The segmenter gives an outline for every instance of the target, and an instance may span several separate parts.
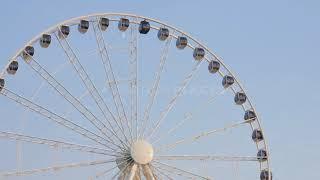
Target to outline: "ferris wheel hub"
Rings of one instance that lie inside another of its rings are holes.
[[[154,152],[153,147],[151,144],[144,140],[135,140],[137,141],[133,142],[130,150],[131,156],[136,163],[141,164],[146,164],[150,163],[153,159]]]

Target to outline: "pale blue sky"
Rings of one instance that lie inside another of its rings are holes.
[[[276,178],[281,180],[320,179],[318,162],[320,149],[319,134],[320,121],[318,117],[320,97],[320,87],[318,83],[320,60],[319,56],[320,48],[320,1],[314,0],[299,1],[295,0],[280,0],[258,1],[251,0],[233,1],[229,0],[221,1],[206,0],[188,1],[163,0],[159,1],[105,1],[100,0],[82,1],[69,0],[41,1],[11,1],[1,1],[0,13],[1,21],[1,35],[0,66],[3,67],[9,57],[28,40],[51,25],[72,17],[99,12],[127,12],[159,19],[184,30],[203,42],[225,59],[225,63],[237,74],[247,90],[261,117],[263,126],[269,141],[271,156],[272,169]]]

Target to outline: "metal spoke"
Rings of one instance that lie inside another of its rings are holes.
[[[240,175],[239,172],[239,163],[237,160],[236,163],[235,161],[233,165],[234,167],[234,180],[239,180]]]
[[[78,98],[79,101],[83,100],[83,99],[89,95],[89,93],[87,90],[81,94]],[[73,111],[72,107],[68,107],[70,108],[66,108],[64,115],[66,118],[70,113],[74,112]],[[106,91],[106,88],[104,88],[101,90],[102,92]]]
[[[159,120],[156,123],[154,127],[151,131],[151,132],[148,137],[150,139],[155,132],[157,131],[161,124],[168,114],[171,111],[175,104],[178,98],[178,97],[182,95],[185,89],[188,85],[192,79],[194,75],[199,68],[201,64],[204,61],[200,61],[196,63],[196,64],[188,75],[183,81],[181,85],[178,90],[169,103],[164,111],[161,112]]]
[[[99,19],[96,20],[96,21],[92,23],[94,32],[98,46],[99,50],[98,50],[100,54],[102,62],[104,66],[104,70],[107,78],[107,82],[115,82],[113,83],[107,83],[112,94],[113,101],[117,111],[119,117],[121,122],[127,125],[131,139],[131,142],[133,137],[132,136],[131,127],[128,120],[122,100],[118,87],[114,72],[112,67],[108,51],[104,38],[103,34],[101,31],[99,23]],[[126,120],[126,123],[122,122]]]
[[[133,180],[136,174],[138,167],[139,166],[135,163],[134,163],[131,168],[128,178],[128,180]]]
[[[126,172],[129,167],[130,169],[130,167],[133,162],[132,160],[131,162],[127,163],[125,167],[124,168],[119,170],[119,172],[114,175],[111,179],[115,179],[119,174],[119,177],[118,178],[122,180],[124,180],[126,177],[127,173]]]
[[[89,95],[89,93],[86,89],[86,91],[78,97],[78,100],[81,100]],[[103,93],[107,90],[107,87],[103,87],[101,90],[102,94]],[[129,80],[118,80],[117,82],[116,80],[117,83],[126,82]],[[67,110],[65,114],[66,116],[73,111],[71,110]],[[115,83],[115,82],[111,81],[113,82],[109,81],[111,82],[106,82],[109,83]]]
[[[25,176],[34,174],[39,173],[43,173],[53,171],[59,171],[72,168],[86,167],[91,166],[101,165],[114,162],[116,161],[113,159],[111,160],[103,160],[87,162],[73,163],[62,165],[54,166],[43,168],[28,170],[20,171],[6,172],[0,173],[0,177],[19,176]]]
[[[143,173],[146,179],[147,180],[155,180],[154,174],[155,173],[151,170],[150,165],[142,165],[142,167]]]
[[[110,168],[104,171],[97,174],[93,177],[92,177],[88,179],[98,178],[102,176],[106,176],[105,175],[113,170],[119,166],[122,165],[127,162],[128,158],[126,158],[123,160],[118,164],[117,165]]]
[[[160,80],[162,71],[163,71],[168,55],[169,48],[171,44],[172,40],[172,36],[170,36],[166,41],[165,45],[162,50],[160,58],[160,62],[158,70],[157,69],[155,80],[151,89],[149,93],[149,101],[145,109],[142,124],[142,128],[140,131],[141,134],[138,136],[143,137],[144,135],[146,126],[148,125],[148,121],[150,117],[150,115],[151,109],[154,103],[159,87]]]
[[[1,92],[1,94],[2,94],[12,100],[28,109],[33,111],[57,123],[60,125],[65,127],[72,131],[77,133],[98,143],[102,145],[111,150],[115,151],[117,151],[113,148],[109,146],[112,145],[119,147],[118,145],[114,144],[110,141],[88,130],[78,125],[67,119],[62,117],[35,103],[27,99],[12,92],[7,89],[3,88]]]
[[[106,155],[111,156],[116,156],[114,152],[115,151],[109,151],[105,149],[94,147],[66,142],[36,137],[19,134],[10,132],[6,132],[0,131],[0,138],[5,139],[9,139],[13,140],[26,142],[35,144],[39,144],[46,145],[52,148],[57,148],[74,150],[91,153],[98,154]]]
[[[154,165],[154,169],[155,168],[159,171],[161,170],[170,174],[173,174],[175,176],[180,176],[184,178],[190,179],[194,179],[195,178],[186,175],[186,174],[179,172],[175,171],[171,169],[166,168],[159,166]],[[170,175],[167,176],[170,177]],[[172,177],[171,179],[173,179]]]
[[[241,121],[237,122],[226,126],[222,128],[212,130],[200,133],[200,134],[188,138],[184,138],[177,141],[173,143],[168,145],[162,146],[155,151],[160,152],[163,150],[167,150],[166,151],[174,148],[178,145],[180,144],[187,143],[192,143],[199,140],[200,139],[207,136],[217,133],[221,132],[225,132],[226,131],[237,127],[246,123],[251,122],[249,121],[253,119],[247,119],[249,120]]]
[[[108,120],[112,119],[117,125],[124,136],[125,139],[128,143],[128,140],[124,132],[123,133],[123,129],[119,124],[117,120],[110,110],[97,90],[95,86],[83,67],[75,53],[71,47],[69,42],[68,42],[67,38],[59,38],[56,31],[56,33],[54,34],[59,43],[61,47],[64,51],[69,61],[73,66],[73,67],[84,84],[97,105],[102,113],[111,129],[109,129],[112,134],[116,138],[123,144],[127,147],[127,143],[123,142],[119,137],[111,122]],[[60,27],[58,30],[60,31]]]
[[[172,170],[180,172],[178,175],[188,174],[188,175],[193,177],[192,179],[196,178],[197,179],[201,178],[200,179],[210,180],[210,178],[209,177],[205,177],[191,172],[178,168],[174,166],[159,162],[160,161],[153,161],[156,163],[163,166],[164,167],[168,167],[164,169],[168,169],[166,170],[171,169],[172,169]]]
[[[133,180],[142,180],[143,175],[142,177],[141,172],[141,165],[137,164],[137,169],[134,177]]]
[[[21,141],[19,141],[18,140],[16,150],[17,164],[18,170],[20,166],[21,168],[22,158],[22,148]],[[44,81],[42,81],[40,85],[33,93],[30,99],[32,102],[40,92],[40,91],[44,86],[46,82]],[[65,68],[66,64],[67,65],[69,64],[66,62],[64,63],[58,67],[57,68],[53,73],[53,75],[56,74]],[[24,121],[25,123],[27,110],[26,108],[24,112],[23,112],[21,117],[22,117],[21,123],[22,125]],[[22,130],[25,127],[21,127]]]
[[[136,135],[136,138],[138,138],[138,131],[139,133],[138,124],[138,76],[138,66],[137,57],[138,37],[138,31],[136,30],[134,25],[132,25],[130,29],[130,35],[129,50],[130,58],[129,63],[130,79],[132,79],[131,83],[130,84],[130,92],[131,102],[130,106],[131,112],[131,120],[132,124],[135,123],[136,127],[135,131]]]
[[[162,170],[154,166],[153,167],[154,171],[157,171],[160,175],[164,176],[170,180],[175,180],[169,176],[169,175],[164,172],[160,171]]]
[[[99,174],[94,175],[94,177],[89,177],[89,179],[93,179],[98,178],[102,176],[104,176],[108,173],[115,169],[116,167],[117,169],[117,166],[113,166],[113,167],[106,170],[102,172],[97,173]]]
[[[160,135],[157,139],[153,141],[153,144],[155,144],[165,137],[169,136],[171,134],[184,124],[185,122],[192,119],[192,115],[190,114],[186,114],[185,117],[172,128],[163,135],[162,136]]]
[[[153,159],[166,160],[183,160],[202,161],[208,161],[206,160],[215,161],[258,161],[256,156],[223,156],[205,155],[160,155],[162,156],[157,156]]]
[[[184,123],[193,118],[193,114],[199,113],[199,111],[203,109],[203,106],[207,106],[206,105],[213,102],[217,97],[218,96],[223,94],[227,89],[228,88],[225,88],[218,93],[213,96],[207,101],[201,105],[196,107],[194,111],[195,112],[190,112],[186,113],[184,118],[181,120],[172,128],[163,135],[161,136],[160,134],[159,136],[155,141],[154,139],[153,144],[155,144],[161,140],[163,138],[168,136],[177,130],[181,127],[182,127]]]
[[[113,140],[112,139],[106,135],[107,131],[110,131],[101,120],[97,119],[95,115],[91,112],[77,99],[62,85],[44,68],[31,56],[29,55],[31,59],[31,60],[25,62],[38,74],[65,99],[74,107],[93,125],[103,134],[109,138],[111,142]]]

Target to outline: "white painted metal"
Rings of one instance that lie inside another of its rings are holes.
[[[10,176],[22,176],[31,175],[37,173],[42,173],[51,171],[55,171],[64,170],[70,168],[76,168],[90,166],[103,165],[101,164],[111,163],[115,161],[113,160],[100,160],[96,161],[89,162],[73,163],[64,165],[54,166],[44,168],[28,170],[24,171],[17,171],[4,173],[0,173],[0,177],[6,177],[6,178]]]
[[[31,60],[26,63],[31,66],[32,69],[37,73],[49,84],[64,98],[71,104],[87,119],[102,133],[114,144],[115,144],[110,136],[107,135],[107,132],[110,131],[102,121],[96,118],[96,116],[91,112],[76,98],[61,84],[44,68],[37,62],[35,58],[32,58]]]
[[[150,165],[142,165],[142,167],[143,173],[146,179],[149,180],[156,180],[156,178],[154,176],[154,172],[151,170]]]
[[[172,36],[170,36],[166,41],[162,51],[161,53],[160,62],[159,66],[154,83],[150,91],[149,96],[149,101],[146,107],[141,125],[142,129],[141,127],[139,138],[143,138],[144,136],[144,132],[147,130],[145,130],[149,123],[150,113],[152,106],[155,100],[156,95],[159,88],[159,85],[162,71],[163,71],[165,63],[167,59],[169,48],[171,44],[172,40]]]
[[[201,133],[193,136],[181,139],[173,143],[161,146],[157,149],[156,150],[157,154],[158,152],[167,151],[176,147],[177,145],[185,143],[192,143],[197,141],[201,138],[206,137],[213,134],[221,132],[225,132],[226,131],[237,127],[247,123],[249,122],[249,120],[247,121],[242,121],[236,122],[232,124],[226,126],[222,128],[212,130],[204,132]]]
[[[135,124],[136,139],[138,139],[138,131],[139,133],[138,126],[138,99],[138,63],[137,58],[138,54],[137,50],[138,46],[138,33],[134,25],[131,25],[130,30],[129,50],[129,55],[130,59],[129,62],[130,80],[131,78],[130,87],[130,94],[131,102],[130,106],[131,112],[131,122]]]
[[[116,156],[115,152],[105,149],[101,148],[82,145],[66,142],[42,138],[35,137],[18,134],[17,133],[7,132],[0,131],[0,138],[16,140],[17,141],[22,141],[37,144],[41,144],[46,145],[52,148],[57,148],[75,150],[90,153],[92,153],[110,156]]]
[[[199,68],[202,62],[202,61],[198,62],[197,62],[191,71],[182,82],[181,85],[176,93],[170,101],[165,110],[161,112],[159,120],[157,121],[155,125],[152,129],[150,133],[150,134],[146,137],[150,139],[156,131],[157,131],[161,124],[164,120],[168,114],[172,109],[174,106],[176,102],[179,97],[180,96],[181,96],[183,92],[186,88]]]
[[[132,143],[131,149],[130,150],[131,156],[136,163],[143,165],[151,163],[152,159],[153,161],[154,152],[153,148],[151,144],[144,140],[140,140],[140,139]]]
[[[133,180],[136,174],[138,167],[138,166],[135,162],[131,168],[130,173],[128,176],[128,180]]]
[[[117,125],[122,134],[125,139],[121,140],[119,132],[114,129],[114,123],[109,129],[72,95],[41,66],[32,58],[26,61],[32,68],[36,72],[58,92],[63,97],[68,101],[101,132],[106,136],[101,137],[42,107],[4,88],[1,93],[21,105],[44,116],[69,129],[108,148],[104,152],[111,152],[118,153],[117,151],[132,147],[128,138],[124,130],[124,124],[121,120]],[[124,17],[134,19],[131,23],[136,24],[142,19],[152,22],[151,28],[157,30],[161,27],[167,27],[174,33],[170,34],[170,38],[177,39],[179,33],[188,38],[188,47],[192,49],[195,47],[203,47],[206,53],[204,60],[196,63],[196,65],[189,75],[186,77],[176,95],[172,98],[167,107],[161,114],[160,118],[152,129],[149,135],[153,136],[175,104],[175,103],[190,81],[193,75],[203,61],[209,62],[213,59],[219,62],[222,70],[218,72],[222,77],[226,74],[228,74],[235,78],[235,84],[230,88],[233,93],[239,92],[246,92],[243,87],[235,76],[226,66],[220,58],[204,45],[186,33],[174,27],[154,19],[131,14],[117,13],[102,13],[74,18],[60,23],[48,29],[28,42],[26,46],[32,45],[41,39],[42,34],[56,34],[61,25],[77,25],[81,19],[86,19],[95,24],[100,17],[110,17],[110,21],[118,21],[119,17]],[[125,111],[120,110],[123,108],[120,95],[117,91],[117,84],[110,86],[119,118],[126,121],[128,128],[134,130],[132,121],[135,121],[136,128],[135,132],[136,138],[141,137],[144,135],[145,123],[142,123],[142,127],[138,128],[138,107],[137,44],[137,29],[132,29],[136,26],[130,26],[131,31],[130,52],[132,58],[130,71],[132,83],[131,84],[131,125],[125,117]],[[61,39],[57,38],[60,43],[86,86],[102,111],[110,113],[105,118],[112,116],[116,124],[117,122],[115,117],[108,108],[86,73],[77,58],[66,38]],[[146,166],[154,177],[165,176],[165,179],[171,179],[167,173],[193,179],[210,179],[173,166],[156,161],[148,160],[156,166]],[[201,133],[190,138],[185,138],[172,144],[164,145],[165,149],[172,148],[181,143],[197,141],[200,138],[219,132],[234,128],[246,123],[250,124],[251,128],[263,130],[258,117],[254,122],[248,121],[243,121],[229,125],[223,128]],[[105,66],[107,63],[106,72],[108,81],[112,81],[117,82],[111,69],[111,64],[108,65],[108,53],[99,28],[94,26],[95,33],[100,53]],[[31,137],[3,132],[0,136],[1,137],[52,146],[55,141],[35,137]],[[135,180],[135,174],[140,167],[131,160],[121,162],[126,164],[125,168],[119,170],[115,177],[121,174],[120,177],[128,177]],[[175,156],[176,160],[179,159],[197,160],[201,159],[222,160],[249,160],[250,157],[195,156]],[[148,121],[150,111],[156,92],[157,87],[161,76],[157,74],[155,82],[151,92],[151,100],[145,111],[144,120]],[[260,169],[263,167],[270,171],[270,157],[265,137],[262,142],[256,143],[257,149],[266,149],[267,153],[267,160],[260,164]],[[100,149],[86,149],[87,147],[70,143],[56,142],[58,144],[69,149],[84,151],[101,152]],[[52,170],[48,168],[43,169],[10,173],[13,175],[26,174],[43,171]],[[24,51],[24,46],[11,58],[8,64],[17,59]],[[251,109],[256,112],[249,98],[246,104],[241,106],[245,110]],[[167,52],[163,51],[159,69],[161,73]],[[7,66],[0,75],[1,78],[5,78]],[[120,145],[116,144],[112,139],[113,136],[119,141]],[[143,145],[137,147],[141,149],[145,150],[149,148]],[[159,152],[164,148],[160,147],[155,152]],[[143,175],[149,180],[151,178],[147,175]],[[148,172],[142,167],[144,173]],[[137,161],[143,160],[136,158]],[[138,134],[139,130],[142,136]]]
[[[43,116],[59,124],[60,125],[65,127],[72,131],[77,133],[98,143],[102,145],[111,150],[117,151],[113,147],[112,149],[111,145],[117,146],[118,148],[122,148],[119,146],[114,144],[109,140],[102,137],[78,125],[69,120],[66,119],[50,111],[45,108],[30,101],[6,89],[1,90],[1,94],[5,96],[19,104]]]
[[[157,137],[157,139],[153,141],[153,144],[155,144],[161,140],[162,139],[169,136],[171,134],[183,126],[184,123],[192,119],[194,114],[199,112],[202,108],[208,105],[214,101],[217,97],[218,96],[222,95],[228,89],[224,89],[217,93],[213,96],[206,102],[199,106],[194,109],[193,112],[189,112],[185,114],[185,117],[181,120],[166,133]]]
[[[154,158],[157,160],[192,160],[205,161],[209,160],[220,161],[258,161],[257,158],[258,157],[250,156],[225,156],[207,155],[167,155],[163,156],[158,156]]]
[[[109,108],[106,104],[98,91],[90,78],[78,59],[78,58],[67,39],[68,38],[59,38],[57,34],[55,34],[55,36],[59,43],[61,47],[64,51],[67,56],[69,61],[73,66],[75,70],[85,85],[91,96],[94,100],[104,116],[105,120],[108,124],[110,128],[109,129],[112,135],[113,136],[120,141],[123,145],[127,146],[127,143],[123,142],[118,136],[121,134],[117,134],[116,131],[117,131],[114,126],[109,120],[112,119],[118,127],[122,133],[122,134],[127,141],[128,142],[127,136],[125,135],[124,131],[124,127],[120,125],[120,124]],[[103,127],[106,128],[106,126]]]
[[[171,169],[172,171],[169,170],[168,172],[173,172],[178,174],[176,175],[181,175],[185,174],[192,178],[193,179],[200,179],[209,180],[213,178],[211,178],[202,176],[191,172],[186,170],[181,169],[171,165],[164,163],[162,163],[158,161],[153,161],[157,164],[161,166],[162,166],[163,169]]]
[[[220,63],[222,67],[224,67],[228,72],[228,74],[230,74],[234,77],[236,77],[225,64],[221,59],[206,46],[199,41],[194,38],[187,33],[170,25],[155,19],[149,18],[148,17],[131,14],[123,13],[99,13],[97,14],[93,14],[85,16],[82,16],[70,19],[62,22],[56,25],[49,28],[43,32],[36,36],[28,42],[25,46],[34,44],[35,43],[41,38],[42,34],[48,33],[49,34],[56,32],[56,30],[59,26],[64,25],[74,25],[78,23],[80,19],[86,19],[102,17],[115,16],[124,17],[124,16],[128,17],[144,19],[159,24],[159,26],[157,27],[151,27],[158,30],[160,26],[164,26],[172,29],[181,34],[183,34],[189,39],[193,41],[197,44],[202,47]],[[24,51],[24,47],[17,51],[17,52],[10,60],[7,66],[9,65],[12,60],[17,59],[18,56]],[[237,78],[235,78],[237,85],[243,91],[241,92],[246,92],[243,87],[240,83]],[[251,108],[254,110],[254,108],[249,98],[248,97],[248,102]],[[260,123],[259,119],[258,117],[257,122],[259,129],[262,129]],[[4,77],[5,75],[5,70],[3,70],[0,77]],[[266,140],[264,140],[264,145],[268,150]],[[176,38],[177,38],[177,36],[171,35],[172,36]],[[219,72],[221,76],[223,73]],[[207,59],[205,60],[209,61],[211,60]]]
[[[108,84],[111,92],[112,92],[112,97],[118,114],[119,120],[123,122],[121,123],[127,125],[131,141],[133,140],[131,128],[131,124],[129,124],[129,123],[121,97],[119,91],[116,79],[113,70],[110,59],[105,41],[99,24],[99,20],[97,18],[97,21],[92,23],[98,47],[102,62],[103,62],[104,68],[106,75],[107,79],[107,84]],[[109,83],[108,82],[115,82],[113,83]]]

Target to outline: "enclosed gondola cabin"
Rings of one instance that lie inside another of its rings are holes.
[[[202,48],[198,47],[194,49],[193,56],[195,60],[199,61],[203,59],[205,55],[205,50]]]
[[[234,84],[235,81],[233,77],[229,75],[225,75],[222,80],[222,84],[224,88],[227,88]]]
[[[0,90],[1,92],[4,87],[5,85],[5,80],[1,78],[0,79]]]
[[[65,25],[61,25],[63,26],[60,26],[58,36],[59,34],[59,38],[62,39],[67,38],[70,32],[70,27]]]
[[[255,112],[252,110],[246,110],[244,116],[244,120],[248,122],[250,122],[255,121],[257,117]]]
[[[220,63],[217,61],[210,61],[209,66],[208,64],[208,68],[209,72],[213,74],[214,73],[218,72],[220,68]]]
[[[157,34],[159,40],[163,41],[167,39],[169,36],[169,29],[165,28],[160,28]]]
[[[14,60],[14,61],[11,62],[7,68],[7,73],[12,75],[16,74],[16,73],[18,69],[18,62]]]
[[[260,149],[257,154],[257,158],[259,162],[263,162],[267,160],[267,154],[266,150],[262,149]]]
[[[260,176],[260,180],[272,180],[273,176],[272,178],[272,172],[269,172],[269,170],[265,169],[261,171]]]
[[[179,49],[183,49],[187,46],[188,42],[187,38],[183,36],[179,36],[177,39],[176,43],[176,47]]]
[[[78,25],[78,31],[83,34],[87,32],[89,28],[89,21],[85,20],[81,20],[79,24]]]
[[[259,142],[263,140],[263,135],[261,130],[257,129],[255,129],[252,134],[252,140],[255,142]]]
[[[140,22],[139,29],[140,34],[147,34],[150,30],[151,27],[149,22],[145,20],[144,20]]]
[[[22,51],[22,56],[24,60],[30,60],[31,58],[34,54],[34,47],[32,46],[26,46],[23,52]]]
[[[50,47],[49,46],[51,42],[51,35],[47,34],[43,34],[41,37],[39,43],[40,41],[40,46],[44,48]]]
[[[108,29],[109,24],[109,20],[110,19],[106,18],[103,17],[99,19],[99,26],[102,31],[106,31],[107,27]]]
[[[127,30],[129,26],[130,22],[129,23],[129,19],[124,18],[120,18],[118,25],[118,29],[123,32]]]
[[[235,94],[234,101],[237,105],[241,105],[245,103],[247,99],[246,94],[242,92],[238,92]]]

